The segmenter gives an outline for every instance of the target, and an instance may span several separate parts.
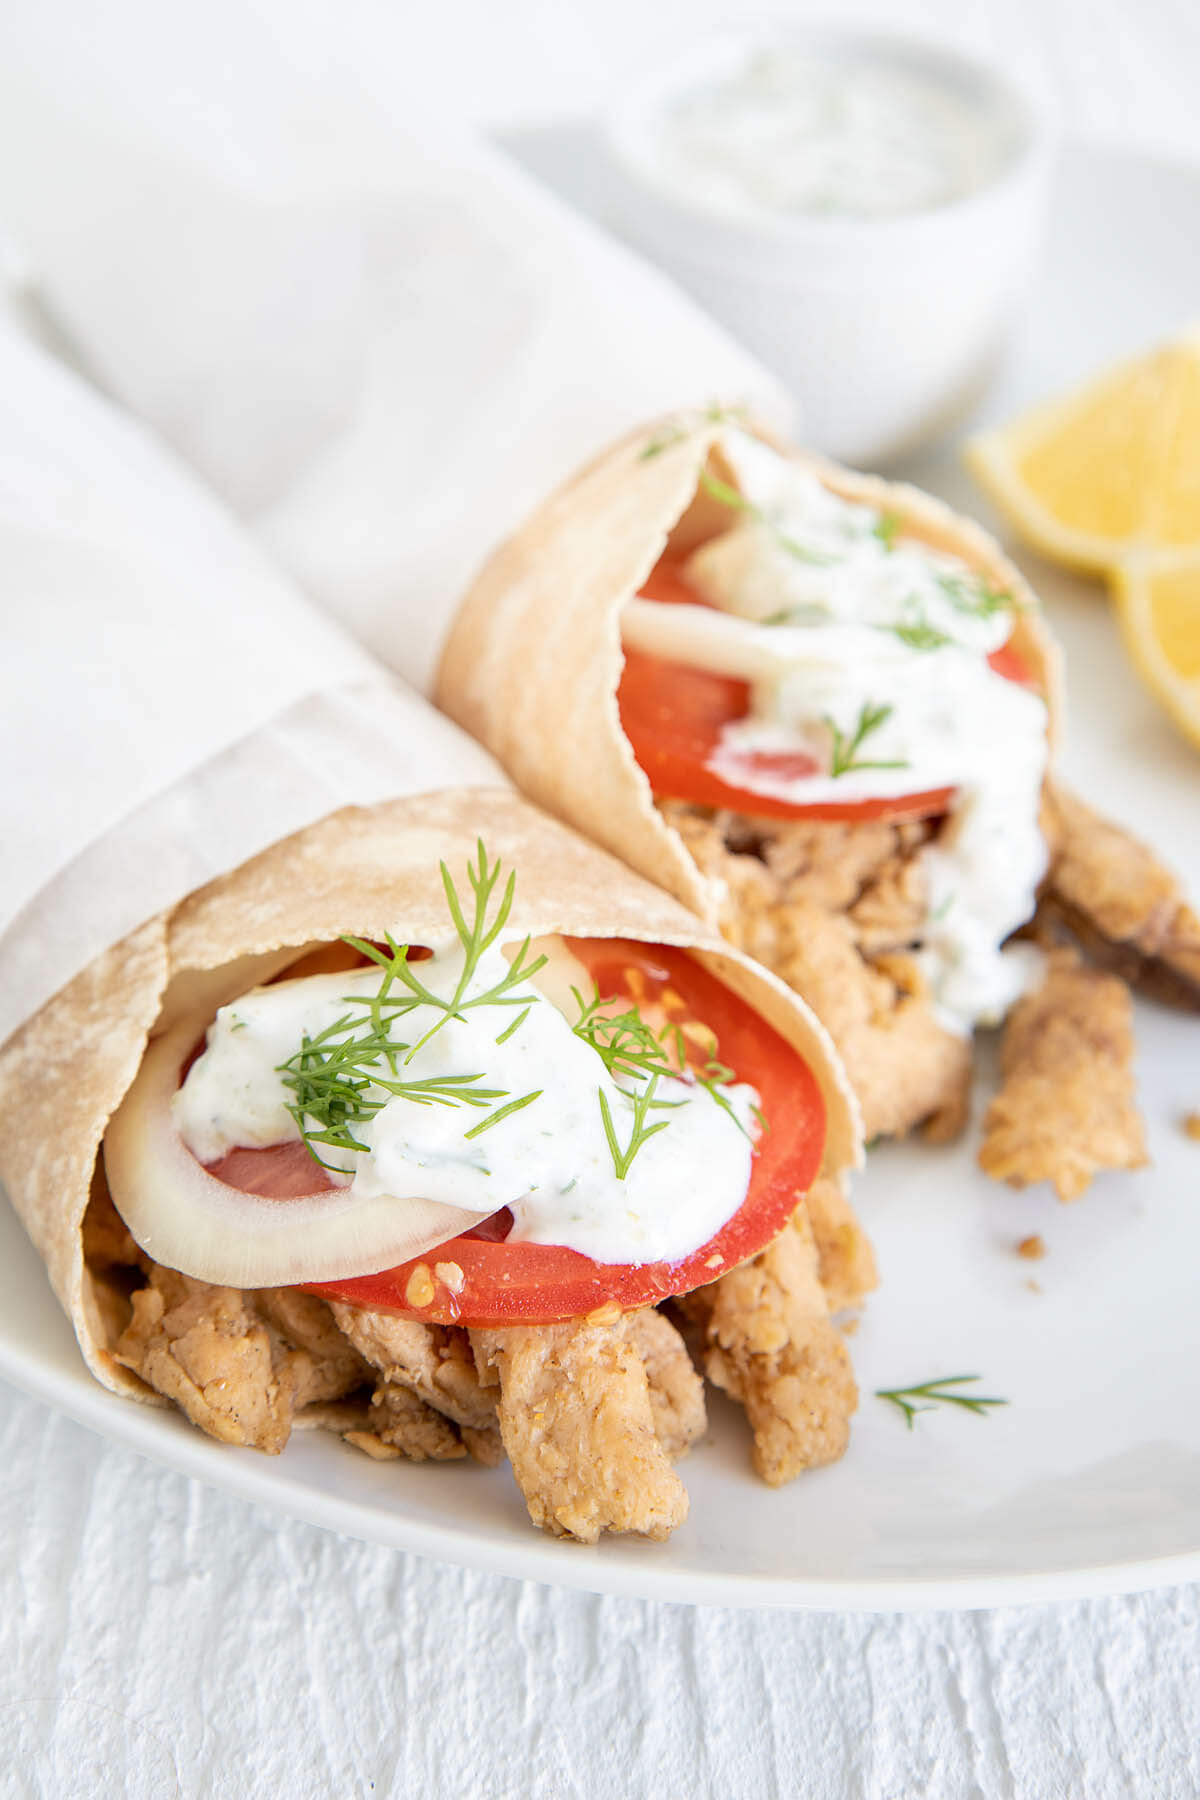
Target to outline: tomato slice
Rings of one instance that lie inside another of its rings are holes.
[[[570,947],[590,971],[602,996],[660,1003],[671,1020],[702,1023],[715,1035],[719,1059],[758,1090],[767,1127],[756,1144],[746,1198],[736,1213],[707,1243],[676,1263],[603,1265],[567,1248],[498,1239],[494,1220],[437,1248],[426,1257],[377,1274],[309,1287],[310,1293],[441,1324],[493,1325],[555,1322],[583,1315],[612,1302],[627,1310],[703,1285],[765,1246],[781,1230],[819,1171],[826,1135],[825,1105],[815,1075],[798,1053],[735,994],[683,950],[621,940],[570,940]],[[407,1297],[415,1276],[417,1292],[434,1291],[427,1305],[415,1306]],[[690,1053],[700,1063],[713,1053],[711,1043]],[[438,1270],[454,1271],[449,1286]]]
[[[1029,666],[1019,653],[1007,643],[987,655],[987,661],[993,671],[1008,680],[1023,686],[1032,687],[1036,686],[1035,678]]]
[[[760,792],[752,778],[791,780],[822,772],[816,759],[805,752],[748,752],[739,759],[748,780],[744,786],[725,779],[707,766],[726,726],[746,717],[750,707],[750,684],[706,670],[667,661],[628,647],[617,695],[622,728],[656,796],[733,810],[758,818],[909,821],[939,816],[947,811],[955,790],[946,787],[895,797],[801,804]],[[665,604],[708,605],[674,568],[660,563],[642,587],[641,597]],[[991,668],[1008,679],[1032,686],[1032,675],[1023,660],[1006,645],[987,657]]]

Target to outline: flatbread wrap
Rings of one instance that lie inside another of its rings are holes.
[[[466,597],[443,651],[435,692],[437,703],[495,754],[524,791],[671,891],[803,995],[830,1029],[858,1095],[868,1139],[922,1128],[931,1139],[957,1136],[968,1118],[973,1031],[1010,1020],[1017,1046],[984,1127],[983,1168],[1018,1185],[1048,1178],[1063,1199],[1082,1192],[1098,1169],[1138,1166],[1146,1154],[1132,1087],[1129,994],[1116,975],[1079,960],[1078,946],[1188,1003],[1199,995],[1200,925],[1158,859],[1064,792],[1051,767],[1062,724],[1061,657],[1027,581],[982,530],[929,496],[769,442],[738,420],[714,411],[658,421],[616,446],[558,492],[490,559]],[[1112,903],[1128,876],[1129,905]]]
[[[607,1528],[664,1537],[687,1510],[672,1462],[704,1428],[703,1391],[680,1334],[688,1331],[710,1376],[747,1406],[759,1470],[772,1482],[842,1454],[856,1392],[836,1315],[873,1285],[873,1263],[843,1187],[861,1152],[858,1113],[824,1029],[790,991],[664,894],[506,789],[440,790],[337,813],[283,840],[143,924],[69,982],[0,1048],[0,1172],[98,1380],[136,1402],[172,1401],[215,1437],[276,1452],[297,1424],[324,1424],[373,1457],[509,1457],[536,1523],[588,1542]]]

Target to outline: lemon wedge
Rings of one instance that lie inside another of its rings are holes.
[[[1132,556],[1111,574],[1111,586],[1125,644],[1136,668],[1187,737],[1200,748],[1200,548],[1191,551]]]
[[[1198,325],[1175,341],[1143,357],[1118,366],[1088,386],[1034,410],[1009,425],[977,436],[964,450],[968,466],[990,496],[1029,542],[1052,558],[1076,567],[1108,573],[1133,554],[1200,546],[1200,329]],[[1144,578],[1131,576],[1126,590],[1140,589]]]

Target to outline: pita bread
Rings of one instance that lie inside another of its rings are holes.
[[[721,895],[694,865],[677,832],[662,817],[620,725],[616,694],[622,665],[619,614],[668,547],[682,555],[729,526],[730,510],[698,486],[710,460],[723,480],[735,479],[719,455],[720,423],[709,423],[686,432],[669,420],[657,422],[623,441],[560,490],[488,561],[463,603],[443,653],[435,690],[437,704],[491,750],[525,793],[584,832],[713,923],[717,918]],[[1061,656],[1026,580],[982,529],[915,488],[856,473],[809,454],[783,450],[815,471],[834,492],[900,515],[906,530],[958,556],[1016,597],[1018,608],[1012,641],[1048,698],[1053,742],[1061,729],[1062,701]]]
[[[137,1072],[149,1036],[209,971],[280,951],[279,967],[307,948],[348,933],[376,939],[389,930],[418,942],[445,936],[447,917],[439,860],[462,882],[478,837],[518,877],[512,924],[517,935],[562,932],[585,936],[622,936],[686,946],[799,1050],[819,1078],[829,1112],[826,1169],[837,1172],[861,1159],[858,1112],[829,1039],[811,1013],[782,984],[728,947],[669,897],[505,788],[439,791],[367,808],[349,808],[289,837],[145,924],[73,979],[0,1049],[0,1177],[40,1254],[93,1373],[110,1389],[152,1401],[156,1398],[111,1356],[113,1306],[84,1259],[81,1234],[105,1127]]]

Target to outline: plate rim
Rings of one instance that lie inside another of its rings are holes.
[[[292,1480],[275,1458],[260,1468],[257,1453],[210,1441],[167,1408],[127,1401],[103,1388],[82,1365],[66,1371],[0,1344],[0,1377],[94,1434],[153,1463],[285,1519],[296,1520],[360,1542],[376,1544],[458,1568],[610,1597],[757,1611],[838,1612],[870,1615],[982,1610],[1004,1605],[1026,1606],[1156,1590],[1200,1578],[1200,1548],[1155,1557],[1017,1574],[857,1580],[734,1574],[725,1571],[683,1570],[653,1561],[653,1546],[647,1545],[644,1567],[609,1559],[610,1540],[591,1547],[549,1538],[529,1526],[529,1541],[518,1544],[417,1521],[400,1510],[386,1516],[361,1503]],[[397,1530],[380,1529],[392,1517]]]

